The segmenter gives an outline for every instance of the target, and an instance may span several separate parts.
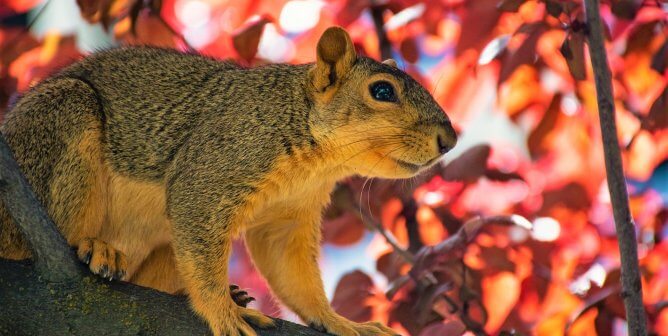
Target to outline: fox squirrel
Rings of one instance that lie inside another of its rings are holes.
[[[377,322],[355,323],[340,316],[328,305],[318,267],[321,214],[337,181],[354,174],[390,178],[409,178],[429,166],[455,145],[456,135],[448,118],[428,92],[390,60],[381,63],[356,54],[350,37],[342,28],[330,27],[318,41],[316,63],[299,65],[274,64],[249,69],[197,55],[146,47],[127,47],[96,53],[50,77],[26,93],[7,116],[1,129],[26,177],[65,238],[94,274],[121,279],[168,292],[186,291],[195,311],[207,321],[214,335],[256,335],[247,322],[270,328],[274,321],[259,312],[233,304],[227,274],[232,238],[242,234],[256,267],[267,280],[274,294],[310,326],[341,336],[360,335],[396,335],[393,330]],[[21,259],[30,257],[28,248],[4,208],[0,205],[0,258]]]

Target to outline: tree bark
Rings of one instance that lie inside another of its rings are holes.
[[[210,335],[208,325],[191,311],[186,297],[167,294],[128,283],[110,282],[95,276],[86,276],[77,281],[56,283],[41,279],[30,263],[5,260],[0,259],[0,300],[3,308],[0,314],[0,335],[163,335],[167,336],[196,335]],[[309,336],[326,335],[313,329],[289,322],[276,319],[277,328],[256,330],[260,336],[271,336],[288,335]]]
[[[0,259],[0,335],[206,335],[210,334],[208,326],[192,312],[185,296],[175,296],[127,283],[109,282],[91,274],[76,258],[75,254],[60,234],[22,175],[4,138],[0,134],[0,198],[29,243],[33,254],[33,261],[13,261]],[[277,319],[277,328],[256,330],[260,336],[294,335],[303,336],[327,335],[313,329]]]
[[[612,91],[611,75],[607,60],[598,0],[585,0],[586,18],[587,22],[589,51],[594,74],[602,135],[608,186],[610,195],[621,258],[621,275],[622,291],[628,324],[628,335],[641,336],[647,335],[646,316],[642,300],[642,288],[639,270],[635,226],[628,206],[628,195],[623,170],[615,120],[615,108]]]

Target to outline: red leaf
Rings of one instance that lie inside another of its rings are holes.
[[[501,14],[496,8],[495,4],[497,0],[477,0],[475,1],[467,1],[465,4],[465,15],[462,22],[461,29],[461,34],[456,47],[456,55],[458,56],[468,49],[480,49],[490,40],[490,35],[497,23]]]
[[[586,74],[584,54],[584,34],[581,32],[571,32],[566,38],[560,50],[567,62],[569,70],[575,80],[582,80],[586,79]]]
[[[453,320],[442,323],[432,324],[421,331],[420,336],[445,336],[443,335],[453,336],[462,335],[466,331],[466,327],[461,321]]]
[[[497,8],[502,11],[511,12],[517,12],[520,7],[526,0],[502,0],[497,4]]]
[[[7,76],[2,76],[0,79],[0,116],[4,115],[5,109],[8,105],[14,105],[10,104],[16,97],[17,81],[15,78]]]
[[[130,17],[126,17],[114,26],[114,32],[117,38],[128,44],[141,45],[149,45],[170,48],[175,48],[178,38],[175,34],[157,14],[154,14],[149,11],[144,11],[140,13],[134,26]],[[135,31],[131,31],[134,27]]]
[[[520,293],[520,282],[514,274],[509,272],[501,272],[495,275],[485,277],[482,281],[483,294],[482,296],[484,307],[487,307],[488,319],[485,328],[486,332],[495,333],[501,326],[508,315],[518,301]]]
[[[374,285],[372,279],[362,271],[357,270],[346,274],[341,278],[336,288],[334,296],[331,303],[336,312],[353,321],[360,322],[364,322],[370,320],[372,315],[372,309],[367,301],[373,295]]]
[[[22,13],[26,12],[32,9],[43,1],[41,0],[3,0],[0,4],[0,14],[7,12]]]
[[[487,169],[483,175],[490,180],[495,181],[505,182],[513,180],[519,180],[524,181],[522,176],[515,172],[504,172],[498,169]]]
[[[418,61],[420,54],[416,41],[412,38],[406,38],[401,42],[400,49],[402,55],[405,60],[411,63],[414,63]]]
[[[645,23],[653,21],[664,21],[666,16],[665,10],[660,7],[662,6],[645,6],[640,8],[635,18],[635,22],[641,23]],[[665,3],[667,0],[661,0]]]
[[[363,236],[365,228],[358,216],[348,211],[342,215],[334,219],[326,220],[323,223],[323,240],[326,242],[341,246],[349,245],[358,242]]]
[[[547,191],[543,193],[543,204],[539,214],[548,214],[551,208],[558,205],[562,205],[572,210],[582,210],[587,211],[591,205],[590,197],[588,192],[582,184],[572,182],[559,189]]]
[[[633,20],[642,4],[643,0],[612,0],[611,11],[616,17],[629,20]]]
[[[0,68],[2,71],[6,71],[8,65],[22,54],[36,47],[40,44],[32,35],[21,29],[9,29],[5,28],[5,29],[0,30],[0,48],[2,51],[0,54]]]
[[[21,91],[28,89],[34,83],[52,74],[54,70],[61,68],[79,58],[80,54],[76,46],[75,38],[72,36],[63,37],[56,33],[45,34],[42,45],[22,54],[13,61],[9,67],[9,73],[18,80],[18,90]]]
[[[668,128],[668,87],[667,85],[663,92],[655,101],[652,105],[650,109],[649,113],[642,121],[641,127],[646,130],[653,132]]]
[[[429,34],[434,35],[438,35],[438,29],[443,19],[445,14],[444,12],[447,11],[445,4],[439,1],[427,1],[425,12],[424,12],[420,21],[425,24],[425,31]]]
[[[105,4],[111,2],[111,1],[84,0],[77,0],[77,3],[80,9],[80,12],[83,18],[90,22],[96,22],[95,18],[101,8],[106,6]]]
[[[388,252],[379,258],[376,263],[376,267],[378,271],[382,273],[391,281],[396,278],[401,274],[401,267],[407,263],[395,252]]]
[[[470,148],[465,152],[445,166],[442,173],[442,178],[447,181],[455,181],[474,182],[485,173],[487,165],[487,160],[489,157],[491,149],[489,145],[485,144],[481,144]]]
[[[635,52],[645,52],[645,51],[654,38],[655,34],[655,29],[660,20],[656,19],[635,26],[628,36],[626,49],[624,52],[625,56]]]
[[[665,70],[668,63],[668,40],[666,40],[661,47],[652,58],[651,68],[655,70],[661,74],[663,74]]]
[[[621,294],[621,269],[614,269],[607,274],[603,288],[591,294],[584,304],[589,305],[593,302],[597,302],[599,298],[604,297],[604,301],[602,303],[605,307],[607,311],[622,319],[626,318],[625,306]]]
[[[408,331],[410,335],[418,335],[422,328],[414,317],[414,313],[410,302],[404,301],[400,301],[390,313],[389,320],[390,323],[397,321]]]
[[[598,311],[598,314],[595,320],[595,326],[597,335],[612,335],[614,326],[614,316],[603,307]]]
[[[481,255],[481,259],[484,261],[485,265],[484,269],[481,271],[484,273],[494,274],[500,271],[506,271],[514,273],[517,265],[510,260],[505,249],[493,246],[489,247],[480,247]]]
[[[547,13],[554,17],[558,19],[562,12],[563,13],[564,9],[562,3],[556,0],[545,0],[546,6]]]
[[[605,303],[608,298],[615,296],[619,296],[621,288],[620,289],[619,283],[611,286],[601,289],[594,294],[589,296],[584,303],[583,307],[572,315],[568,323],[566,324],[565,329],[566,331],[581,317],[586,313],[592,309],[597,307],[606,306]],[[599,314],[601,313],[599,310]]]
[[[537,126],[530,134],[528,138],[528,147],[531,154],[534,158],[543,153],[545,149],[543,142],[545,138],[554,128],[560,114],[561,99],[562,97],[559,93],[553,97],[553,98],[543,117]]]
[[[512,74],[520,65],[527,64],[533,64],[536,59],[536,46],[540,36],[546,31],[546,25],[540,24],[534,27],[529,35],[518,49],[503,61],[501,68],[501,72],[499,76],[499,85],[509,78]]]
[[[342,4],[341,10],[337,13],[336,18],[336,22],[341,26],[345,27],[349,25],[356,20],[360,16],[362,12],[371,6],[371,0],[346,0],[344,4]]]
[[[233,44],[240,57],[249,63],[254,58],[257,52],[259,43],[264,29],[264,25],[272,21],[266,17],[264,17],[243,28],[232,37]]]

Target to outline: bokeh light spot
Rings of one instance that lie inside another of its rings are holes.
[[[559,222],[552,218],[548,217],[539,217],[534,220],[532,233],[531,234],[534,239],[540,241],[552,241],[556,240],[559,236],[561,232],[561,228]]]
[[[192,29],[206,25],[209,21],[211,17],[211,8],[209,4],[203,1],[195,0],[182,0],[175,3],[176,11],[175,11],[177,19],[186,27]]]
[[[323,1],[311,0],[294,0],[286,3],[281,11],[279,19],[279,24],[283,30],[289,33],[301,33],[310,29],[317,25],[320,19],[320,11],[324,5]]]

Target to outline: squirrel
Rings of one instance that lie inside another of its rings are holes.
[[[379,322],[355,323],[339,315],[328,304],[318,266],[321,215],[337,182],[351,175],[390,178],[409,178],[428,168],[455,145],[457,136],[448,117],[425,88],[397,67],[395,60],[380,62],[356,54],[351,38],[343,28],[329,27],[316,44],[316,62],[302,65],[272,64],[249,68],[199,55],[149,47],[121,47],[92,54],[31,88],[16,102],[0,128],[25,175],[61,233],[93,273],[173,293],[181,290],[188,295],[192,308],[208,323],[213,335],[257,335],[248,323],[261,327],[273,327],[273,320],[257,311],[233,303],[227,272],[232,240],[242,235],[255,266],[267,281],[274,295],[311,327],[340,336],[398,334]],[[0,205],[0,258],[29,259],[29,249],[4,207]]]

